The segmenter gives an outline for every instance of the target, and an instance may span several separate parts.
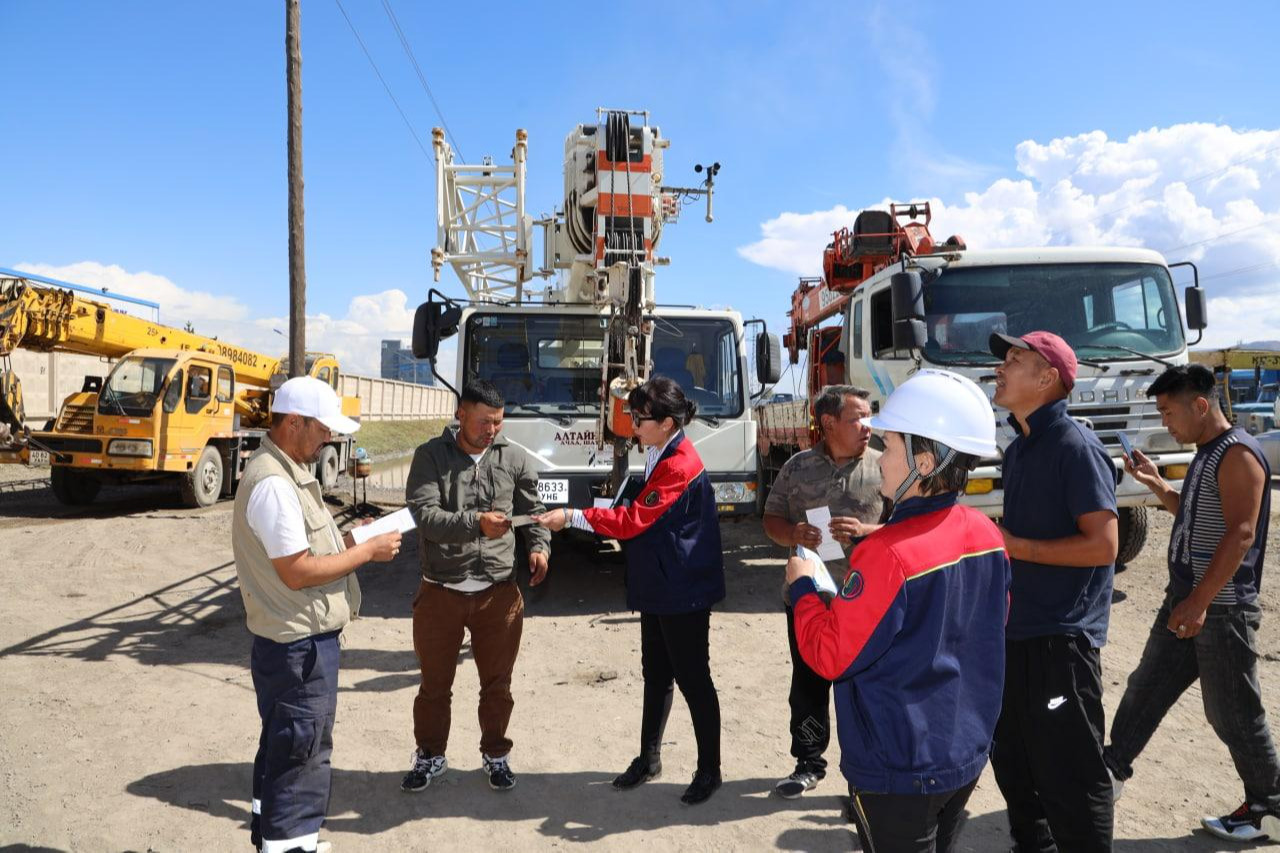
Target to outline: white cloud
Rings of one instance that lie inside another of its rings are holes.
[[[815,275],[821,273],[821,253],[835,231],[852,223],[856,213],[843,205],[836,205],[833,209],[803,214],[785,212],[761,225],[763,235],[761,240],[738,249],[739,255],[756,264],[800,275]]]
[[[148,272],[130,272],[118,266],[88,261],[62,266],[32,263],[20,264],[18,270],[97,288],[108,288],[106,292],[151,300],[161,305],[160,322],[180,327],[189,320],[198,332],[279,357],[287,351],[287,339],[276,332],[288,334],[288,317],[253,318],[250,308],[235,298],[184,289],[166,277]],[[381,339],[407,340],[411,335],[415,305],[402,290],[393,289],[352,297],[342,318],[321,314],[307,315],[307,350],[331,352],[337,356],[345,372],[371,376],[379,376]],[[441,347],[440,372],[451,380],[455,350]],[[122,304],[124,311],[146,314],[146,309]]]
[[[1210,323],[1201,342],[1195,348],[1223,347],[1262,341],[1274,341],[1280,339],[1280,301],[1273,294],[1259,296],[1221,297],[1209,300],[1208,312]]]
[[[1140,131],[1122,140],[1111,140],[1101,130],[1039,143],[1031,139],[1018,145],[1014,154],[1018,176],[996,179],[984,189],[964,193],[960,201],[932,198],[932,233],[939,239],[958,232],[974,248],[1050,245],[1139,245],[1163,251],[1170,262],[1195,260],[1211,300],[1210,327],[1234,341],[1238,335],[1227,323],[1252,323],[1259,315],[1241,307],[1240,297],[1260,297],[1250,308],[1264,311],[1270,303],[1260,294],[1273,293],[1280,278],[1280,130],[1238,130],[1223,125],[1196,123]],[[783,213],[761,224],[761,239],[738,249],[744,258],[762,266],[798,274],[819,274],[822,253],[834,230],[853,225],[854,212],[840,204],[829,210]],[[1274,327],[1261,337],[1276,337]],[[864,206],[885,206],[887,199]]]
[[[161,321],[178,325],[188,320],[240,322],[249,316],[248,308],[235,299],[199,291],[185,290],[167,278],[150,272],[130,272],[117,265],[106,265],[90,260],[62,266],[34,263],[18,264],[18,270],[104,290],[108,293],[144,299],[161,304]],[[135,306],[127,309],[134,313],[144,310]]]

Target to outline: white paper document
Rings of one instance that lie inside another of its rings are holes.
[[[819,591],[834,596],[838,593],[838,589],[832,577],[817,553],[803,546],[796,546],[796,555],[802,559],[809,561],[815,565],[813,580]]]
[[[830,507],[822,506],[807,510],[806,514],[808,523],[818,528],[822,535],[822,541],[816,550],[819,557],[824,561],[841,559],[845,556],[842,546],[832,536],[829,529],[831,518]]]
[[[381,517],[366,525],[352,528],[350,532],[355,543],[360,544],[372,538],[385,533],[396,532],[405,533],[417,528],[408,506],[397,511]]]

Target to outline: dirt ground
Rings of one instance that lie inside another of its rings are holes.
[[[409,602],[417,584],[417,548],[410,544],[393,565],[363,568],[364,614],[346,631],[328,837],[339,851],[594,848],[606,850],[851,850],[856,844],[840,809],[843,784],[835,773],[802,800],[786,802],[769,795],[775,781],[791,770],[787,733],[788,654],[778,590],[783,561],[754,520],[724,526],[730,592],[712,619],[712,665],[722,701],[725,786],[709,803],[689,809],[677,801],[695,766],[692,732],[682,700],[677,699],[668,730],[662,779],[629,793],[614,792],[607,783],[636,753],[640,695],[637,617],[624,609],[620,564],[593,546],[557,541],[549,582],[528,592],[524,642],[516,673],[512,763],[520,784],[508,795],[490,792],[479,770],[475,669],[464,650],[456,684],[450,772],[424,792],[407,796],[397,789],[413,748],[410,710],[418,679],[410,638]],[[258,728],[248,665],[249,644],[229,543],[230,503],[189,512],[169,490],[106,490],[91,511],[69,512],[45,488],[0,494],[0,573],[5,591],[0,610],[0,847],[100,851],[247,850],[251,764]],[[1224,846],[1197,829],[1201,813],[1222,814],[1238,805],[1243,794],[1226,752],[1204,720],[1197,688],[1192,687],[1151,742],[1117,809],[1117,851],[1212,851]],[[1164,587],[1168,517],[1160,515],[1144,555],[1119,576],[1104,661],[1110,714],[1138,657]],[[972,799],[961,847],[983,853],[1008,849],[1003,803],[988,769]],[[1274,726],[1280,704],[1280,578],[1266,587],[1261,678]],[[1280,554],[1274,525],[1269,553]]]

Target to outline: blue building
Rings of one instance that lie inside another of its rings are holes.
[[[404,347],[401,340],[383,340],[381,350],[381,378],[431,386],[435,385],[431,364],[427,361],[414,358],[410,349]]]

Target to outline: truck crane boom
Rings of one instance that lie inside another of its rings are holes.
[[[51,485],[60,502],[75,505],[91,502],[102,485],[176,479],[187,506],[205,506],[234,493],[246,460],[261,441],[269,424],[272,389],[286,377],[282,359],[209,337],[154,322],[65,288],[38,284],[20,274],[0,270],[0,463],[50,464]],[[33,431],[26,423],[20,383],[8,359],[18,347],[39,351],[80,353],[116,361],[107,378],[89,377],[82,389],[64,399],[56,419],[44,430]],[[317,477],[323,486],[332,487],[353,446],[351,436],[332,436],[317,457]],[[340,367],[331,354],[307,353],[307,373],[337,389]],[[359,417],[359,399],[343,398],[343,414]]]
[[[890,203],[888,211],[866,210],[859,214],[852,229],[845,227],[835,232],[823,255],[823,277],[802,277],[791,298],[790,327],[783,337],[783,344],[787,347],[791,363],[798,363],[800,351],[807,349],[810,333],[823,322],[842,313],[854,290],[873,275],[905,257],[952,249],[961,250],[965,248],[964,240],[954,235],[942,244],[936,244],[928,229],[931,218],[930,203],[924,202]]]
[[[223,357],[231,364],[240,393],[236,395],[236,411],[251,424],[263,423],[268,413],[266,396],[274,376],[285,374],[283,359],[130,314],[110,304],[84,297],[70,290],[36,284],[26,277],[4,276],[0,278],[0,359],[5,359],[16,349],[78,353],[116,360],[144,347],[208,353]],[[21,390],[16,376],[4,368],[0,383],[5,395],[0,411],[16,439],[21,430]]]
[[[18,347],[40,351],[63,351],[118,359],[141,347],[148,346],[216,353],[230,359],[239,382],[268,387],[271,377],[280,370],[281,360],[212,338],[154,322],[124,312],[109,304],[85,298],[69,290],[38,286],[25,278],[0,278],[0,357],[7,356]]]

